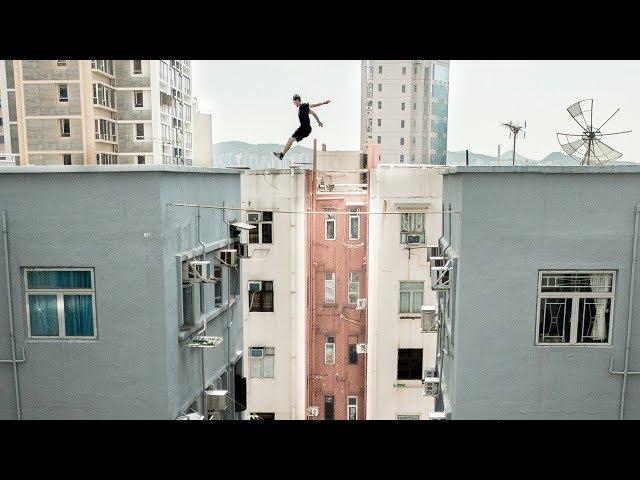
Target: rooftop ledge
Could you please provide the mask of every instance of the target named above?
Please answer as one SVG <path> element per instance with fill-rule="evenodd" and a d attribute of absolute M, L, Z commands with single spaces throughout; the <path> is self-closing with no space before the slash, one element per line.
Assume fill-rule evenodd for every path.
<path fill-rule="evenodd" d="M 622 174 L 627 173 L 640 174 L 640 164 L 636 165 L 594 165 L 572 166 L 465 166 L 450 166 L 440 171 L 442 175 L 460 173 L 531 173 L 554 174 Z"/>
<path fill-rule="evenodd" d="M 124 173 L 139 172 L 143 173 L 156 172 L 187 173 L 228 174 L 240 174 L 245 170 L 229 168 L 215 168 L 191 166 L 157 165 L 128 165 L 88 165 L 66 166 L 59 165 L 49 166 L 36 165 L 24 166 L 8 166 L 0 168 L 0 174 L 19 174 L 42 173 L 92 173 L 99 172 Z"/>

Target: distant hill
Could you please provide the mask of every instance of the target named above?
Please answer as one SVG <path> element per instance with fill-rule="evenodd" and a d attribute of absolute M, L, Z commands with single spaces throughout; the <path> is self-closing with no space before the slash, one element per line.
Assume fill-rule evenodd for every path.
<path fill-rule="evenodd" d="M 280 168 L 287 166 L 293 160 L 298 164 L 307 164 L 302 168 L 311 168 L 313 159 L 313 149 L 296 145 L 288 152 L 286 157 L 287 161 L 279 161 L 271 152 L 282 150 L 283 144 L 253 144 L 237 141 L 214 143 L 214 167 L 243 166 L 255 169 Z M 580 162 L 558 151 L 551 153 L 541 160 L 532 160 L 515 153 L 515 165 L 544 166 L 570 166 L 579 165 Z M 469 165 L 487 166 L 497 164 L 496 157 L 469 152 Z M 466 165 L 466 151 L 447 151 L 447 165 Z M 508 151 L 501 154 L 500 159 L 500 165 L 512 165 L 512 151 Z M 637 163 L 618 160 L 607 164 L 630 165 L 637 165 Z"/>

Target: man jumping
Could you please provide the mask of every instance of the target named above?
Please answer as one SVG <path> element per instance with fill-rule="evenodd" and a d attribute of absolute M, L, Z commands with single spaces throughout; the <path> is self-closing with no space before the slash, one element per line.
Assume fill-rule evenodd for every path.
<path fill-rule="evenodd" d="M 312 131 L 310 123 L 309 114 L 314 116 L 320 127 L 324 127 L 317 115 L 311 108 L 317 107 L 326 104 L 330 103 L 330 99 L 317 104 L 301 103 L 301 96 L 294 93 L 293 100 L 294 105 L 299 108 L 298 117 L 299 115 L 300 126 L 292 135 L 288 140 L 282 152 L 272 152 L 275 156 L 282 160 L 284 156 L 291 147 L 294 141 L 300 142 L 303 139 L 310 135 L 311 131 Z"/>

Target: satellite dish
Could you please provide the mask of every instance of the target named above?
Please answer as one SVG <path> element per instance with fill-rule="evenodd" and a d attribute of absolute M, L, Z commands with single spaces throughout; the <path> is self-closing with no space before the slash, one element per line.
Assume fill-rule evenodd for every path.
<path fill-rule="evenodd" d="M 572 117 L 580 126 L 584 131 L 580 134 L 557 133 L 558 140 L 562 148 L 568 155 L 586 165 L 593 164 L 603 164 L 621 157 L 622 153 L 615 150 L 604 143 L 601 139 L 604 136 L 613 135 L 632 132 L 631 130 L 609 133 L 601 133 L 601 130 L 604 126 L 620 109 L 619 107 L 599 128 L 593 128 L 593 99 L 586 99 L 577 102 L 566 109 Z"/>

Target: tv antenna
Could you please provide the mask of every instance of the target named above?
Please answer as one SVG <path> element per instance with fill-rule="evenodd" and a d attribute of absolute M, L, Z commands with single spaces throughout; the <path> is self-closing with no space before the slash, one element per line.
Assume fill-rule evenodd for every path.
<path fill-rule="evenodd" d="M 571 157 L 579 161 L 582 165 L 601 164 L 614 160 L 622 156 L 622 153 L 615 150 L 601 141 L 602 136 L 621 134 L 631 132 L 631 130 L 609 133 L 601 133 L 601 130 L 604 126 L 620 109 L 619 107 L 599 128 L 593 128 L 593 99 L 587 99 L 576 102 L 566 109 L 571 116 L 580 126 L 584 131 L 580 134 L 557 133 L 558 140 L 563 150 Z"/>
<path fill-rule="evenodd" d="M 500 124 L 510 129 L 509 138 L 513 137 L 514 146 L 513 144 L 512 165 L 515 165 L 516 141 L 519 134 L 522 134 L 522 139 L 526 138 L 526 121 L 524 122 L 524 126 L 522 126 L 517 123 L 511 121 L 508 123 L 502 123 Z"/>

